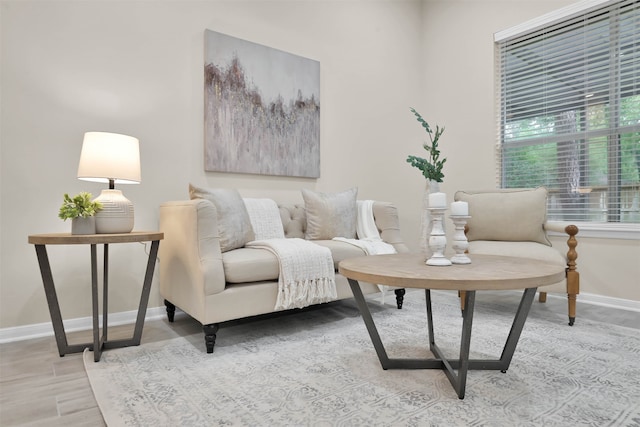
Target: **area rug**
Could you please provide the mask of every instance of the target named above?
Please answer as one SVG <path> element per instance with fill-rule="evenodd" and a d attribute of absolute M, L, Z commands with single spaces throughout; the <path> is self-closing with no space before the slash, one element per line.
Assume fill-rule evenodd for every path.
<path fill-rule="evenodd" d="M 85 351 L 85 365 L 96 399 L 108 426 L 486 426 L 640 426 L 640 331 L 581 319 L 573 328 L 555 318 L 545 319 L 532 313 L 526 324 L 508 372 L 469 370 L 465 399 L 460 401 L 443 372 L 435 370 L 382 370 L 355 303 L 351 300 L 259 319 L 221 326 L 214 354 L 206 354 L 202 335 L 198 334 L 104 352 L 100 363 L 94 363 L 92 354 Z M 407 292 L 403 310 L 371 300 L 371 310 L 390 357 L 429 357 L 423 291 Z M 472 334 L 471 358 L 498 358 L 518 303 L 499 305 L 478 294 Z M 456 294 L 436 291 L 433 295 L 436 341 L 441 349 L 449 349 L 448 357 L 455 357 L 459 347 L 461 318 Z"/>

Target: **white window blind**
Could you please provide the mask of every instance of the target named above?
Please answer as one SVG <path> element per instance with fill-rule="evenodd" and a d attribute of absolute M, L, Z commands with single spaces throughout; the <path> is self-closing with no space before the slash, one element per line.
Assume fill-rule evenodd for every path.
<path fill-rule="evenodd" d="M 570 18 L 497 41 L 497 94 L 499 117 L 498 169 L 499 187 L 516 188 L 544 186 L 549 190 L 548 214 L 549 220 L 621 223 L 640 223 L 640 0 L 607 2 L 601 7 Z"/>

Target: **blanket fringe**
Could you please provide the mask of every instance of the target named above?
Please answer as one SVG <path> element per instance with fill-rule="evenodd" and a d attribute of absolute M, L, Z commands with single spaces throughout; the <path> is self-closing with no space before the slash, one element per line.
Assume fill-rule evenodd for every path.
<path fill-rule="evenodd" d="M 310 305 L 332 301 L 337 299 L 337 293 L 334 279 L 330 278 L 319 278 L 317 279 L 310 279 L 298 281 L 290 281 L 282 284 L 276 303 L 276 310 L 296 308 L 302 308 Z"/>

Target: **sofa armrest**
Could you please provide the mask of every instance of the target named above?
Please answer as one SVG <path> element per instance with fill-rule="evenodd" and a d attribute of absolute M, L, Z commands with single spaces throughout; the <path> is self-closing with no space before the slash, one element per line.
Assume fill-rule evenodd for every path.
<path fill-rule="evenodd" d="M 394 204 L 387 202 L 380 202 L 376 201 L 373 205 L 373 209 L 374 219 L 382 240 L 394 246 L 398 253 L 402 253 L 409 252 L 409 249 L 403 241 L 401 235 L 398 214 L 396 206 Z"/>
<path fill-rule="evenodd" d="M 165 237 L 160 249 L 160 288 L 162 296 L 197 319 L 204 313 L 203 309 L 205 296 L 223 291 L 225 287 L 225 278 L 217 226 L 217 212 L 215 206 L 210 201 L 202 199 L 173 201 L 160 205 L 160 228 Z"/>

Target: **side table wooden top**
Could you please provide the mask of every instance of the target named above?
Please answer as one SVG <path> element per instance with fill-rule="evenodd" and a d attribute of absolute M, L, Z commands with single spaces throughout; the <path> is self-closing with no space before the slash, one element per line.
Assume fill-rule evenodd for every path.
<path fill-rule="evenodd" d="M 530 288 L 553 284 L 565 279 L 565 266 L 552 264 L 548 262 L 524 258 L 469 254 L 472 264 L 445 266 L 430 266 L 425 264 L 425 255 L 406 252 L 405 254 L 375 255 L 352 258 L 341 261 L 339 265 L 339 273 L 348 278 L 369 283 L 411 288 L 450 290 L 501 290 Z"/>
<path fill-rule="evenodd" d="M 58 244 L 62 245 L 85 244 L 100 244 L 123 243 L 151 241 L 158 241 L 164 238 L 164 232 L 146 231 L 133 231 L 129 233 L 107 234 L 73 235 L 70 233 L 58 233 L 36 234 L 28 236 L 28 243 L 38 245 L 49 245 Z"/>

